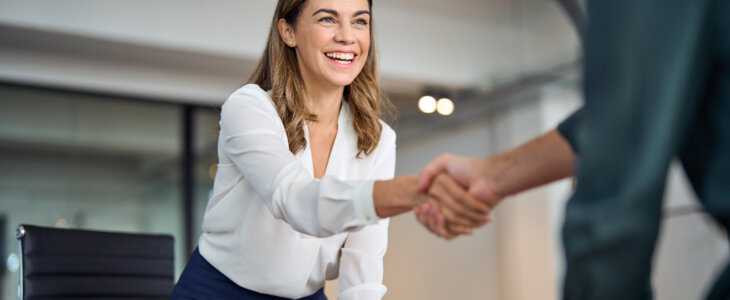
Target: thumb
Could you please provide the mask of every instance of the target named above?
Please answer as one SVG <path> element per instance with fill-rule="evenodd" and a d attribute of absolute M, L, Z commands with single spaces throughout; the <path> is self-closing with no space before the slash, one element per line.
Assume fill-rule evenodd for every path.
<path fill-rule="evenodd" d="M 425 192 L 430 185 L 432 180 L 435 175 L 441 173 L 445 168 L 446 155 L 442 155 L 437 158 L 429 163 L 420 170 L 419 174 L 419 178 L 417 188 L 418 192 Z"/>
<path fill-rule="evenodd" d="M 485 180 L 477 180 L 471 185 L 469 189 L 469 193 L 479 200 L 488 204 L 492 207 L 496 200 L 500 199 L 501 197 L 489 183 Z"/>

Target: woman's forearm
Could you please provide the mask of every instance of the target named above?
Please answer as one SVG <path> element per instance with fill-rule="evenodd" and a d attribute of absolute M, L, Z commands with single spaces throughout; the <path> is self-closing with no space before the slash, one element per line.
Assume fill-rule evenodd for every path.
<path fill-rule="evenodd" d="M 418 193 L 416 185 L 418 180 L 418 176 L 413 175 L 409 176 L 402 176 L 394 178 L 390 180 L 385 180 L 375 181 L 373 189 L 373 198 L 376 214 L 381 218 L 391 217 L 411 210 L 425 200 L 425 195 Z"/>

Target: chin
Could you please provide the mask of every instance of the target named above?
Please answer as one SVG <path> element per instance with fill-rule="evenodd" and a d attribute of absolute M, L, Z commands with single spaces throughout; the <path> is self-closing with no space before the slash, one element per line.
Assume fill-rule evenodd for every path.
<path fill-rule="evenodd" d="M 337 86 L 342 86 L 342 87 L 350 85 L 355 79 L 357 77 L 349 77 L 347 78 L 336 78 L 331 80 L 332 84 L 336 85 Z"/>

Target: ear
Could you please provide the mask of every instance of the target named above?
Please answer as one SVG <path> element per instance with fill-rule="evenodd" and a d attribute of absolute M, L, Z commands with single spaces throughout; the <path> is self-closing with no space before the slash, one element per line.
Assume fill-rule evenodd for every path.
<path fill-rule="evenodd" d="M 295 47 L 296 45 L 295 37 L 294 33 L 294 29 L 287 23 L 285 19 L 281 18 L 279 20 L 277 25 L 279 33 L 281 38 L 284 43 L 285 44 L 290 47 Z"/>

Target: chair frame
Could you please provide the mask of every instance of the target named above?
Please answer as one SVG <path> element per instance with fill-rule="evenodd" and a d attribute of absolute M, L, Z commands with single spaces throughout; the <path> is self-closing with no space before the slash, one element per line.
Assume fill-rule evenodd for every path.
<path fill-rule="evenodd" d="M 24 296 L 23 292 L 24 290 L 23 281 L 24 275 L 23 256 L 23 251 L 22 240 L 25 235 L 26 231 L 23 225 L 21 225 L 16 228 L 16 238 L 18 241 L 19 253 L 20 253 L 19 257 L 20 263 L 19 274 L 18 295 L 18 299 L 23 300 Z"/>

